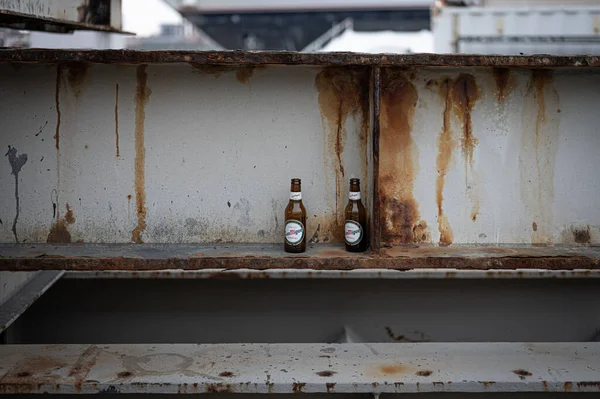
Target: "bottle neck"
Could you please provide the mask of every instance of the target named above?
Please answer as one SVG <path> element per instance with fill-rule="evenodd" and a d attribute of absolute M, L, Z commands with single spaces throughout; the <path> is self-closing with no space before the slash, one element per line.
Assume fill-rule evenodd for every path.
<path fill-rule="evenodd" d="M 290 194 L 290 200 L 295 201 L 301 201 L 302 199 L 302 195 L 301 188 L 300 184 L 293 184 L 291 185 Z"/>
<path fill-rule="evenodd" d="M 360 186 L 359 184 L 351 184 L 349 194 L 349 200 L 352 201 L 360 201 L 361 199 Z"/>

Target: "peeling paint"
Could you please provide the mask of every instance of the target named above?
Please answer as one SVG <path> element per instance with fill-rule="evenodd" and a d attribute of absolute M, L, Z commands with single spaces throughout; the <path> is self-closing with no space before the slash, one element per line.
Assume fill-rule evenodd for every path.
<path fill-rule="evenodd" d="M 147 65 L 141 65 L 137 67 L 137 84 L 135 102 L 136 102 L 135 113 L 135 159 L 134 166 L 136 207 L 137 219 L 137 225 L 132 232 L 132 241 L 136 243 L 143 243 L 142 235 L 146 227 L 146 212 L 145 171 L 145 145 L 144 141 L 145 125 L 145 107 L 150 99 L 151 91 L 147 86 Z"/>
<path fill-rule="evenodd" d="M 413 120 L 418 99 L 418 93 L 412 82 L 408 80 L 403 71 L 382 69 L 380 148 L 384 149 L 380 154 L 380 176 L 379 195 L 381 199 L 381 234 L 382 244 L 387 245 L 409 244 L 415 241 L 414 231 L 415 225 L 420 219 L 419 208 L 414 196 L 414 185 L 418 167 L 418 150 L 412 137 Z"/>
<path fill-rule="evenodd" d="M 23 154 L 17 155 L 18 151 L 16 148 L 9 146 L 6 154 L 5 154 L 8 158 L 9 163 L 11 167 L 11 173 L 15 179 L 15 193 L 16 211 L 12 226 L 12 230 L 16 243 L 20 243 L 19 242 L 17 231 L 17 224 L 20 213 L 20 207 L 19 184 L 19 179 L 18 175 L 22 168 L 28 160 L 27 154 Z"/>

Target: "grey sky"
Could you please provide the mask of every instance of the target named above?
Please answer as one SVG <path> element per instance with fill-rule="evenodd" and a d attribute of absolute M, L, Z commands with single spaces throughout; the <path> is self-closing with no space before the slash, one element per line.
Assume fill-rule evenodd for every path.
<path fill-rule="evenodd" d="M 169 23 L 180 22 L 181 18 L 179 14 L 164 2 L 161 0 L 122 0 L 123 24 L 123 29 L 135 33 L 139 36 L 147 36 L 158 33 L 160 23 Z"/>

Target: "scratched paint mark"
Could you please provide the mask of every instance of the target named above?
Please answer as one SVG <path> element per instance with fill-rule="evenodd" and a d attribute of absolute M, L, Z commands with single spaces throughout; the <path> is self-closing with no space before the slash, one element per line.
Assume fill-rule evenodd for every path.
<path fill-rule="evenodd" d="M 55 87 L 55 98 L 56 120 L 55 136 L 54 137 L 55 141 L 56 155 L 56 169 L 57 177 L 56 202 L 52 205 L 54 205 L 54 213 L 57 220 L 58 220 L 58 211 L 57 213 L 59 197 L 58 193 L 60 189 L 61 176 L 60 171 L 60 137 L 61 119 L 60 96 L 60 89 L 61 85 L 63 68 L 62 64 L 57 64 L 57 71 Z"/>
<path fill-rule="evenodd" d="M 134 166 L 136 207 L 137 219 L 137 225 L 132 232 L 132 241 L 136 243 L 143 243 L 142 235 L 146 227 L 146 212 L 145 173 L 145 145 L 144 141 L 145 119 L 145 107 L 150 99 L 151 91 L 147 86 L 147 65 L 141 65 L 137 67 L 137 84 L 135 102 L 136 102 L 135 115 L 135 153 L 136 151 Z"/>
<path fill-rule="evenodd" d="M 114 111 L 115 117 L 115 126 L 116 154 L 116 158 L 120 157 L 119 138 L 119 116 L 118 112 L 119 106 L 119 85 L 120 84 L 116 83 L 115 92 L 115 107 Z"/>
<path fill-rule="evenodd" d="M 415 87 L 402 71 L 382 69 L 380 149 L 380 176 L 381 220 L 382 242 L 386 245 L 411 244 L 423 237 L 422 227 L 416 228 L 420 220 L 420 214 L 418 204 L 414 196 L 414 185 L 418 167 L 418 149 L 412 136 L 413 120 L 419 96 Z"/>
<path fill-rule="evenodd" d="M 60 98 L 60 89 L 62 77 L 62 65 L 58 64 L 57 67 L 57 73 L 55 87 L 55 107 L 57 115 L 55 134 L 54 138 L 55 140 L 55 146 L 58 152 L 60 145 L 60 129 L 61 121 Z"/>
<path fill-rule="evenodd" d="M 20 243 L 19 242 L 17 231 L 17 225 L 20 212 L 19 182 L 19 178 L 18 175 L 22 168 L 28 160 L 27 154 L 23 154 L 17 155 L 18 151 L 15 147 L 8 146 L 8 152 L 4 155 L 8 157 L 9 163 L 11 167 L 11 173 L 15 179 L 15 190 L 16 212 L 13 222 L 12 226 L 12 230 L 16 243 Z"/>
<path fill-rule="evenodd" d="M 48 122 L 49 121 L 45 121 L 44 125 L 43 125 L 35 135 L 35 137 L 38 137 L 43 131 L 46 126 L 47 126 Z"/>
<path fill-rule="evenodd" d="M 437 138 L 438 154 L 436 160 L 437 173 L 436 184 L 436 201 L 438 213 L 437 222 L 438 220 L 438 229 L 440 234 L 439 245 L 444 246 L 450 245 L 453 241 L 453 232 L 443 208 L 443 194 L 445 183 L 446 175 L 449 169 L 453 154 L 457 144 L 454 138 L 451 123 L 451 106 L 450 91 L 451 81 L 446 78 L 440 85 L 440 94 L 444 102 L 443 122 L 441 131 Z"/>
<path fill-rule="evenodd" d="M 342 191 L 347 185 L 343 156 L 347 134 L 346 125 L 349 118 L 354 117 L 361 122 L 361 146 L 360 151 L 366 152 L 366 141 L 369 117 L 369 80 L 368 71 L 360 68 L 354 69 L 325 68 L 315 77 L 315 85 L 318 91 L 318 100 L 322 123 L 325 133 L 325 151 L 324 158 L 326 163 L 325 167 L 334 171 L 335 181 L 327 183 L 331 186 L 335 186 L 335 199 L 331 198 L 332 193 L 328 193 L 330 203 L 335 202 L 333 216 L 319 220 L 324 235 L 328 235 L 336 241 L 343 241 L 343 220 L 345 201 Z"/>
<path fill-rule="evenodd" d="M 51 201 L 53 208 L 53 214 L 52 219 L 58 218 L 57 217 L 57 211 L 58 195 L 58 191 L 55 189 L 53 189 L 51 195 Z"/>
<path fill-rule="evenodd" d="M 560 115 L 555 111 L 560 107 L 560 100 L 557 92 L 553 84 L 553 72 L 549 70 L 533 70 L 528 83 L 522 114 L 523 131 L 519 161 L 521 192 L 522 199 L 527 211 L 531 217 L 531 221 L 536 223 L 537 228 L 531 232 L 531 244 L 542 245 L 552 244 L 553 238 L 554 175 L 559 138 Z M 535 125 L 531 120 L 535 115 Z"/>

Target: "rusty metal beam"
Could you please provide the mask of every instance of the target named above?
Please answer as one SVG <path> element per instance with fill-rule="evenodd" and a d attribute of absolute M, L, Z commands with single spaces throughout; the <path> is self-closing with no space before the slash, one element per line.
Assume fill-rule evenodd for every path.
<path fill-rule="evenodd" d="M 579 269 L 569 270 L 518 269 L 514 270 L 473 270 L 451 269 L 424 269 L 402 270 L 374 269 L 343 270 L 285 269 L 268 269 L 264 270 L 242 269 L 235 270 L 223 269 L 188 270 L 172 270 L 138 271 L 110 270 L 92 271 L 68 271 L 63 278 L 68 279 L 196 279 L 231 280 L 280 279 L 379 279 L 459 279 L 466 279 L 470 280 L 485 279 L 591 279 L 600 278 L 600 270 Z"/>
<path fill-rule="evenodd" d="M 122 393 L 167 394 L 228 393 L 371 393 L 478 392 L 597 392 L 600 388 L 600 343 L 466 343 L 374 344 L 262 344 L 195 345 L 191 344 L 129 345 L 10 345 L 0 347 L 0 393 L 40 393 L 63 394 Z"/>
<path fill-rule="evenodd" d="M 33 244 L 26 246 L 0 243 L 0 270 L 26 271 L 39 270 L 77 270 L 81 271 L 100 270 L 153 270 L 174 269 L 191 270 L 214 269 L 305 269 L 328 270 L 381 269 L 399 270 L 426 269 L 463 269 L 486 270 L 504 269 L 591 270 L 600 269 L 600 247 L 565 246 L 545 247 L 517 246 L 480 246 L 456 245 L 448 248 L 431 246 L 385 248 L 378 254 L 371 252 L 357 254 L 347 253 L 341 245 L 313 245 L 305 254 L 293 255 L 283 252 L 280 245 L 206 245 L 184 244 L 156 245 L 115 244 L 105 245 L 96 244 L 66 245 Z"/>
<path fill-rule="evenodd" d="M 545 68 L 580 68 L 600 66 L 600 56 L 556 56 L 544 55 L 522 56 L 458 55 L 450 54 L 372 54 L 350 53 L 311 53 L 277 52 L 213 51 L 202 52 L 192 51 L 153 51 L 143 52 L 131 50 L 81 50 L 27 49 L 0 50 L 0 62 L 54 63 L 65 62 L 83 62 L 107 64 L 120 64 L 188 63 L 226 65 L 308 65 L 331 66 L 387 66 L 410 67 L 444 67 Z"/>

